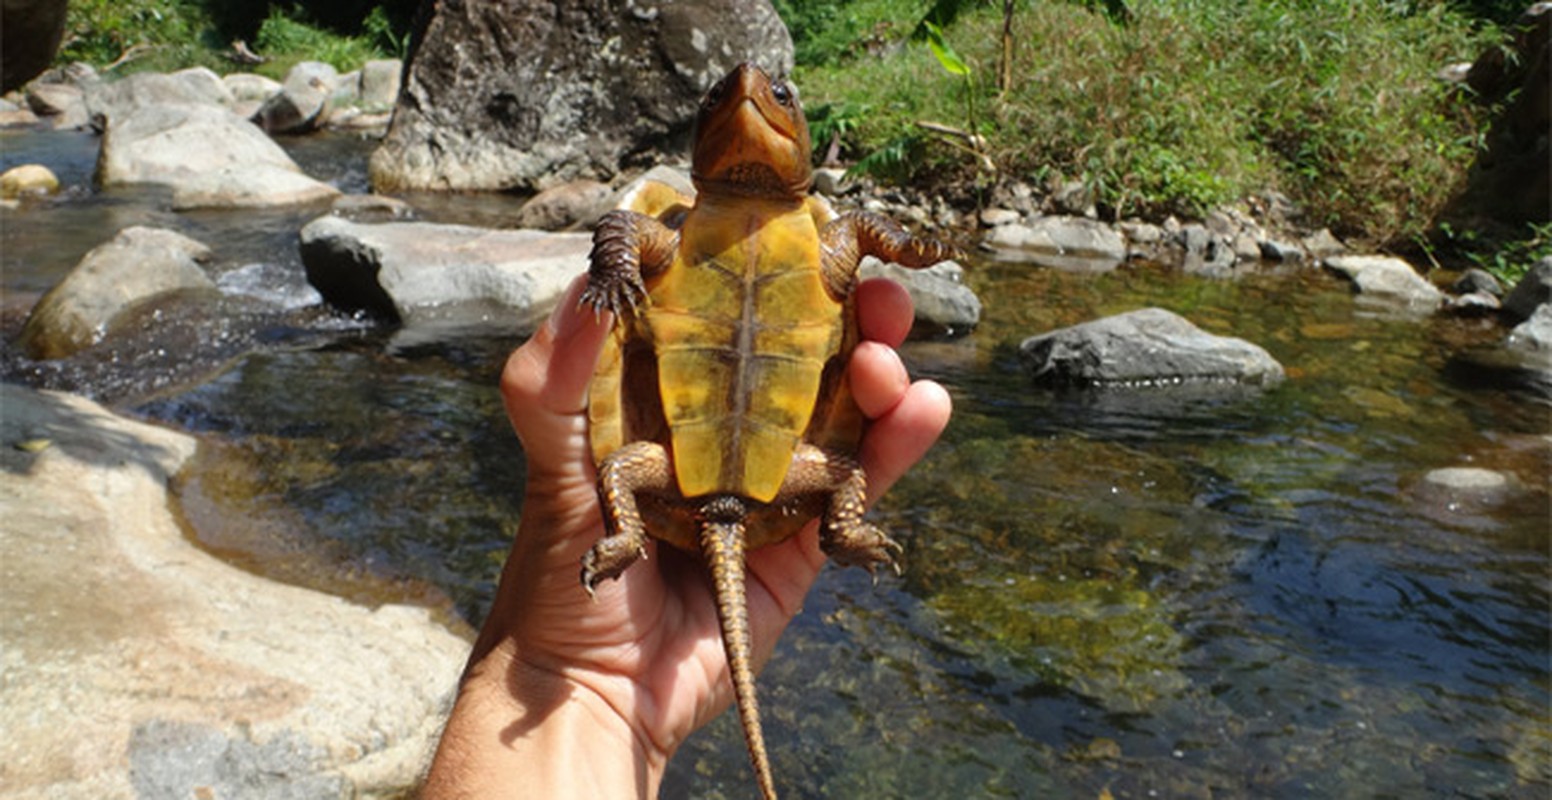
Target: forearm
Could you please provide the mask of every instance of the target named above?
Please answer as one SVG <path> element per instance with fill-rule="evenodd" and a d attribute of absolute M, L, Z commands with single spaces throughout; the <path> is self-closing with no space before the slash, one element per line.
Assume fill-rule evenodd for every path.
<path fill-rule="evenodd" d="M 451 800 L 455 798 L 587 798 L 656 797 L 663 764 L 649 757 L 626 723 L 598 696 L 554 674 L 517 665 L 509 644 L 497 647 L 472 666 L 465 677 L 421 795 L 427 800 Z"/>

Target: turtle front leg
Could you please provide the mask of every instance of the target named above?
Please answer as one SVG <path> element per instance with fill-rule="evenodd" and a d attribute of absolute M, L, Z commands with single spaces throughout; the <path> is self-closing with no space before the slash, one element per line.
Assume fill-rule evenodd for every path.
<path fill-rule="evenodd" d="M 913 269 L 926 268 L 942 261 L 962 256 L 958 248 L 935 239 L 914 236 L 900 224 L 887 217 L 868 211 L 853 211 L 840 216 L 828 223 L 821 232 L 822 268 L 827 287 L 835 297 L 844 298 L 850 294 L 862 256 L 869 255 Z"/>
<path fill-rule="evenodd" d="M 603 459 L 598 468 L 598 488 L 607 533 L 582 558 L 581 582 L 591 597 L 600 581 L 617 577 L 637 560 L 646 556 L 647 532 L 636 499 L 637 492 L 667 492 L 673 489 L 674 481 L 667 451 L 662 445 L 647 441 L 639 441 L 622 446 Z"/>
<path fill-rule="evenodd" d="M 899 575 L 898 557 L 903 553 L 901 546 L 876 526 L 863 520 L 866 504 L 866 473 L 854 458 L 806 444 L 799 444 L 777 502 L 816 495 L 825 497 L 820 526 L 820 546 L 827 556 L 843 566 L 861 566 L 873 574 L 877 566 L 885 565 Z"/>
<path fill-rule="evenodd" d="M 588 284 L 581 295 L 581 304 L 592 306 L 596 312 L 611 311 L 618 317 L 634 312 L 646 295 L 645 279 L 666 269 L 671 263 L 679 235 L 657 219 L 640 213 L 626 210 L 614 210 L 604 215 L 594 232 L 590 261 Z"/>

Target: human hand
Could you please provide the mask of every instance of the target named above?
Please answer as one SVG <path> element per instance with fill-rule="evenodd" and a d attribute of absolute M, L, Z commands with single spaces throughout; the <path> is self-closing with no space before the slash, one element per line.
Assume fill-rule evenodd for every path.
<path fill-rule="evenodd" d="M 581 556 L 604 534 L 587 436 L 586 391 L 610 322 L 577 307 L 580 279 L 545 325 L 510 357 L 502 378 L 503 401 L 527 456 L 528 472 L 521 519 L 493 609 L 476 643 L 460 697 L 427 783 L 425 796 L 487 787 L 466 795 L 586 796 L 619 796 L 626 785 L 645 797 L 654 796 L 667 760 L 688 735 L 723 711 L 732 699 L 711 586 L 692 557 L 653 543 L 647 558 L 598 588 L 596 601 L 589 598 L 578 579 Z M 911 327 L 911 303 L 904 290 L 889 281 L 868 281 L 856 289 L 862 338 L 847 373 L 856 402 L 871 421 L 859 454 L 869 478 L 870 501 L 883 493 L 934 443 L 948 421 L 950 402 L 944 389 L 929 381 L 912 383 L 894 350 Z M 765 662 L 824 563 L 815 522 L 788 541 L 753 551 L 747 556 L 748 600 L 757 666 Z"/>

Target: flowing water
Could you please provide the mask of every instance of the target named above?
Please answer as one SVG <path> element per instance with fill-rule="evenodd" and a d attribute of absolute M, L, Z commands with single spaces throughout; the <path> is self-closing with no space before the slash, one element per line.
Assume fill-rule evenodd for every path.
<path fill-rule="evenodd" d="M 759 681 L 778 783 L 793 797 L 1546 797 L 1552 786 L 1552 664 L 1548 407 L 1525 396 L 1450 379 L 1449 354 L 1503 334 L 1481 320 L 1394 317 L 1357 302 L 1340 281 L 1310 270 L 1260 271 L 1235 281 L 1198 280 L 1147 266 L 1094 275 L 1010 263 L 973 264 L 968 280 L 987 304 L 982 327 L 964 339 L 911 341 L 901 351 L 914 374 L 943 382 L 957 401 L 945 438 L 873 513 L 908 549 L 905 576 L 873 585 L 861 571 L 827 570 Z M 126 224 L 159 224 L 191 234 L 217 250 L 210 268 L 237 312 L 181 315 L 176 307 L 133 331 L 111 355 L 86 355 L 62 367 L 31 364 L 6 345 L 6 378 L 91 391 L 123 411 L 197 433 L 207 445 L 177 489 L 192 535 L 208 548 L 262 573 L 360 598 L 428 603 L 476 625 L 488 605 L 519 507 L 523 463 L 493 390 L 500 363 L 519 336 L 400 347 L 387 330 L 320 310 L 301 277 L 295 230 L 317 211 L 173 214 L 154 195 L 87 191 L 94 142 L 74 134 L 4 135 L 0 166 L 42 160 L 76 188 L 65 202 L 3 213 L 5 335 L 14 336 L 26 307 L 90 248 Z M 1174 310 L 1208 330 L 1260 343 L 1289 370 L 1289 381 L 1265 393 L 1228 396 L 1189 391 L 1054 393 L 1033 389 L 1016 364 L 1019 339 L 1055 327 L 1152 304 Z M 726 714 L 693 739 L 672 764 L 663 797 L 746 797 L 753 787 L 735 719 Z M 310 172 L 360 191 L 366 147 L 355 140 L 321 137 L 289 143 Z M 1428 470 L 1468 464 L 1510 475 L 1510 488 L 1487 496 L 1453 496 L 1422 481 Z M 426 203 L 438 219 L 500 220 L 514 205 L 508 198 Z"/>

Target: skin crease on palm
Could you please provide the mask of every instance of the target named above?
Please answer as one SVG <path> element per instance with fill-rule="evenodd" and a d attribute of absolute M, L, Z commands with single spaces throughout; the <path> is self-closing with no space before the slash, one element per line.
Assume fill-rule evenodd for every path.
<path fill-rule="evenodd" d="M 646 561 L 599 587 L 595 601 L 577 584 L 577 564 L 602 530 L 585 413 L 587 388 L 612 319 L 578 308 L 579 279 L 550 320 L 510 357 L 501 379 L 504 403 L 527 456 L 528 477 L 519 527 L 493 608 L 475 646 L 458 701 L 425 786 L 425 797 L 532 796 L 543 787 L 566 796 L 621 796 L 621 785 L 635 785 L 637 797 L 653 797 L 669 757 L 689 735 L 728 707 L 732 697 L 711 588 L 693 557 L 653 543 Z M 877 279 L 858 285 L 857 306 L 863 340 L 855 350 L 847 373 L 856 401 L 871 422 L 859 454 L 869 477 L 870 501 L 881 494 L 926 452 L 946 425 L 952 404 L 942 387 L 929 381 L 911 382 L 895 350 L 912 323 L 911 302 L 901 287 Z M 815 523 L 790 540 L 748 553 L 747 566 L 755 664 L 763 666 L 823 565 Z M 513 786 L 514 769 L 524 776 Z"/>

